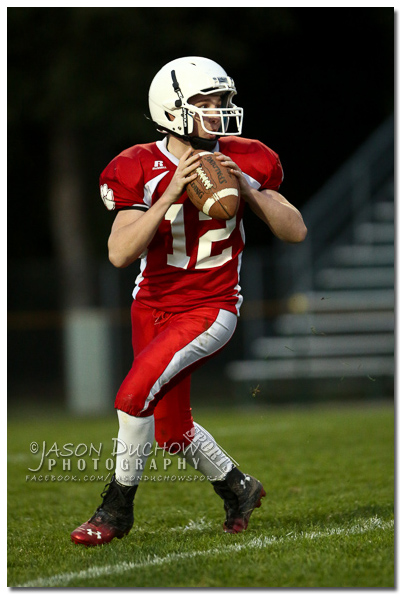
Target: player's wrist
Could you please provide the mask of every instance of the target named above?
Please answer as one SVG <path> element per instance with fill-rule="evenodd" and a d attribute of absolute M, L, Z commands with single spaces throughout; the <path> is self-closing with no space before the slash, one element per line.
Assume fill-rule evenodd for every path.
<path fill-rule="evenodd" d="M 164 205 L 167 209 L 173 204 L 177 202 L 181 195 L 180 193 L 169 192 L 168 188 L 163 194 L 159 200 L 158 202 L 162 205 Z"/>
<path fill-rule="evenodd" d="M 241 194 L 241 196 L 246 203 L 250 204 L 256 201 L 256 196 L 255 198 L 254 193 L 259 191 L 255 191 L 248 183 L 246 184 L 241 184 L 240 188 Z"/>

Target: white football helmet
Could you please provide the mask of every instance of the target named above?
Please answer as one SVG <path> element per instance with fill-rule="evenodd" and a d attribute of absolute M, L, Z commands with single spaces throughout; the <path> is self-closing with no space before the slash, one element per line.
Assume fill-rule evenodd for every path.
<path fill-rule="evenodd" d="M 233 104 L 232 99 L 236 92 L 234 82 L 220 65 L 207 58 L 193 56 L 176 59 L 168 63 L 155 75 L 149 90 L 149 107 L 152 120 L 160 132 L 172 133 L 176 136 L 192 141 L 197 137 L 190 137 L 194 127 L 194 118 L 197 114 L 202 127 L 207 133 L 211 131 L 205 126 L 204 118 L 218 115 L 222 121 L 217 135 L 240 135 L 242 130 L 243 109 Z M 204 109 L 198 108 L 189 103 L 189 98 L 199 94 L 206 95 L 218 93 L 222 95 L 222 104 L 220 108 Z M 169 114 L 175 118 L 169 119 Z"/>

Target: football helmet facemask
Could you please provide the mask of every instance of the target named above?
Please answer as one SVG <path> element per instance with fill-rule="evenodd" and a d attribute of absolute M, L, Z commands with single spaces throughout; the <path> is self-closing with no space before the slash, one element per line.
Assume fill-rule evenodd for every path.
<path fill-rule="evenodd" d="M 199 57 L 186 57 L 174 60 L 168 63 L 155 75 L 149 90 L 149 106 L 151 117 L 158 131 L 172 134 L 190 142 L 193 148 L 211 149 L 216 145 L 216 140 L 203 139 L 192 135 L 194 128 L 194 119 L 198 116 L 200 124 L 204 131 L 211 134 L 211 130 L 206 127 L 205 119 L 209 117 L 220 118 L 220 130 L 212 132 L 218 136 L 229 135 L 240 135 L 242 130 L 243 109 L 232 103 L 236 90 L 233 79 L 229 77 L 222 67 L 210 59 Z M 221 107 L 211 108 L 199 108 L 188 102 L 191 98 L 197 95 L 206 95 L 217 94 L 221 95 Z"/>

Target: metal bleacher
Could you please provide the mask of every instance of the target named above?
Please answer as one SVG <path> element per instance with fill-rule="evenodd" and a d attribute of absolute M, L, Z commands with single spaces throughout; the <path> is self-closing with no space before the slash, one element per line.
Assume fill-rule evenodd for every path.
<path fill-rule="evenodd" d="M 269 334 L 263 331 L 264 323 L 253 327 L 263 329 L 253 333 L 247 358 L 229 363 L 226 370 L 229 378 L 236 384 L 258 385 L 277 381 L 290 383 L 290 391 L 305 381 L 315 382 L 316 390 L 318 380 L 339 391 L 362 389 L 363 393 L 384 392 L 392 393 L 394 372 L 394 121 L 390 117 L 302 210 L 309 231 L 307 240 L 297 248 L 276 245 L 273 256 L 277 264 L 276 289 L 283 305 L 280 313 L 271 321 Z"/>

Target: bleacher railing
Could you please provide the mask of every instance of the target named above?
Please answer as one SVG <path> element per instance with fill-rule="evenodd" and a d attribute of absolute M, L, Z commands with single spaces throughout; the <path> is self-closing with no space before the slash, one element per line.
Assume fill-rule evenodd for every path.
<path fill-rule="evenodd" d="M 279 285 L 278 292 L 283 296 L 294 291 L 309 291 L 313 289 L 313 270 L 325 260 L 326 253 L 335 243 L 344 240 L 346 235 L 362 218 L 366 209 L 378 198 L 380 192 L 384 192 L 384 200 L 386 200 L 386 192 L 393 191 L 393 183 L 391 188 L 386 188 L 386 184 L 393 180 L 394 170 L 394 117 L 392 116 L 378 128 L 358 150 L 317 193 L 313 196 L 302 210 L 303 217 L 309 230 L 306 240 L 295 250 L 290 246 L 281 244 L 276 246 L 275 260 L 278 264 L 277 277 Z"/>

